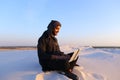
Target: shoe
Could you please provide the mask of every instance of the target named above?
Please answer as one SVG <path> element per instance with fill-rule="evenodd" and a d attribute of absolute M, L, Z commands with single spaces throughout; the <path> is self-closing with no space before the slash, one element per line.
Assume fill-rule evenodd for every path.
<path fill-rule="evenodd" d="M 67 76 L 67 77 L 72 79 L 73 80 L 79 80 L 78 76 L 71 72 L 70 71 L 66 71 L 64 75 Z"/>

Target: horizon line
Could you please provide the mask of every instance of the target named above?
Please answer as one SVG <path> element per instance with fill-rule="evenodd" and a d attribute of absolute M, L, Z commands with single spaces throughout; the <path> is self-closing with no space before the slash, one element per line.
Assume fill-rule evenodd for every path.
<path fill-rule="evenodd" d="M 37 46 L 0 46 L 0 48 L 37 48 Z M 84 47 L 88 47 L 99 48 L 120 48 L 120 46 L 82 46 Z"/>

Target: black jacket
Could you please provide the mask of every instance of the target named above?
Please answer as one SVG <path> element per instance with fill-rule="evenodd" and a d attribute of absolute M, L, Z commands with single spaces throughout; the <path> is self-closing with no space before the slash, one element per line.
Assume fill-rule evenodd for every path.
<path fill-rule="evenodd" d="M 39 63 L 42 65 L 47 65 L 45 64 L 49 63 L 49 61 L 53 60 L 52 54 L 53 55 L 60 56 L 64 55 L 64 53 L 60 51 L 60 50 L 57 39 L 49 33 L 48 29 L 47 32 L 46 30 L 40 38 L 39 38 L 37 47 L 38 53 Z"/>

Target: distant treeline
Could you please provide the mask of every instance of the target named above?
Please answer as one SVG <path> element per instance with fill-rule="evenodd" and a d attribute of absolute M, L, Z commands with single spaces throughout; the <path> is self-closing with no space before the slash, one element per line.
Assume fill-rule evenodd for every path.
<path fill-rule="evenodd" d="M 36 46 L 0 46 L 0 49 L 12 49 L 25 48 L 36 48 Z"/>
<path fill-rule="evenodd" d="M 120 46 L 91 46 L 94 48 L 120 48 Z"/>

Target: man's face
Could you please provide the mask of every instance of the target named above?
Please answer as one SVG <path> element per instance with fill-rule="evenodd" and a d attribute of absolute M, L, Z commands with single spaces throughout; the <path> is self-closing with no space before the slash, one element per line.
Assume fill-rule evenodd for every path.
<path fill-rule="evenodd" d="M 53 34 L 55 37 L 58 33 L 61 27 L 62 26 L 56 26 L 54 30 L 53 29 Z"/>

